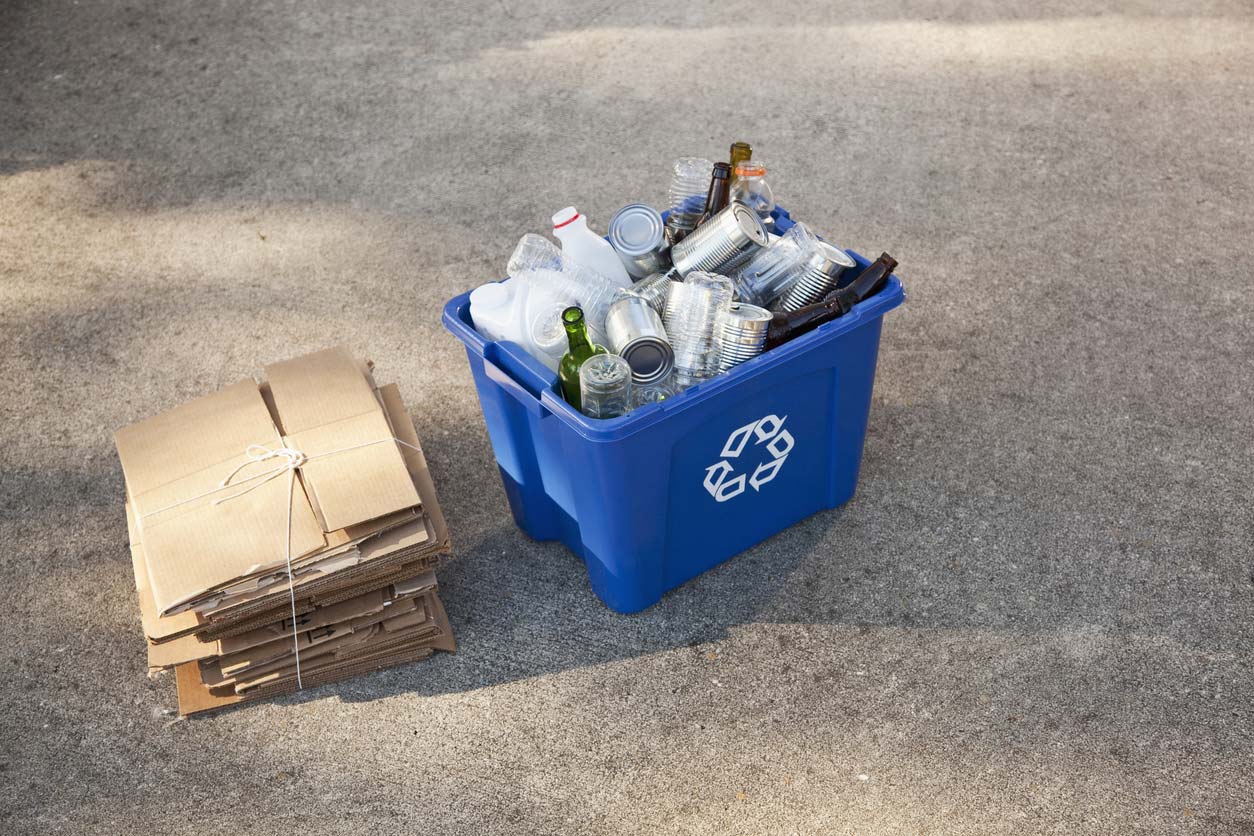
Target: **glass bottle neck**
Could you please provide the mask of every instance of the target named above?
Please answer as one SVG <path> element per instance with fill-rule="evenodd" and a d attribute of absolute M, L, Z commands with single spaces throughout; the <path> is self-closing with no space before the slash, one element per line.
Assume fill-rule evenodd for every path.
<path fill-rule="evenodd" d="M 585 323 L 582 319 L 573 323 L 569 322 L 563 323 L 567 334 L 569 348 L 573 352 L 582 349 L 590 348 L 590 343 L 588 337 Z"/>

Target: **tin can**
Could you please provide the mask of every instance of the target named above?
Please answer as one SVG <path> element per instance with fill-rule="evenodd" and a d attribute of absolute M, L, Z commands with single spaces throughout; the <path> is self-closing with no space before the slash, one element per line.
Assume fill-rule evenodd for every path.
<path fill-rule="evenodd" d="M 668 246 L 665 227 L 661 214 L 647 204 L 635 203 L 623 207 L 612 217 L 608 227 L 608 238 L 628 272 L 633 278 L 640 279 L 654 273 L 663 272 L 669 267 Z"/>
<path fill-rule="evenodd" d="M 719 329 L 719 371 L 725 371 L 762 353 L 765 341 L 772 318 L 772 314 L 763 308 L 742 302 L 734 302 L 722 316 Z"/>
<path fill-rule="evenodd" d="M 693 271 L 726 272 L 741 265 L 769 244 L 769 236 L 756 212 L 743 203 L 735 201 L 705 222 L 673 247 L 671 253 L 674 265 L 682 277 Z"/>
<path fill-rule="evenodd" d="M 664 318 L 668 296 L 669 286 L 673 280 L 670 273 L 656 273 L 636 282 L 627 292 L 645 299 L 660 317 Z"/>
<path fill-rule="evenodd" d="M 606 332 L 612 351 L 627 361 L 631 368 L 634 383 L 647 384 L 661 379 L 671 372 L 674 362 L 674 352 L 660 318 L 652 306 L 645 299 L 635 296 L 624 296 L 612 304 L 606 320 Z"/>
<path fill-rule="evenodd" d="M 781 311 L 790 312 L 823 299 L 828 292 L 835 287 L 841 274 L 848 268 L 855 266 L 853 259 L 841 249 L 821 240 L 816 240 L 814 250 L 805 264 L 798 277 L 780 299 L 778 306 Z"/>

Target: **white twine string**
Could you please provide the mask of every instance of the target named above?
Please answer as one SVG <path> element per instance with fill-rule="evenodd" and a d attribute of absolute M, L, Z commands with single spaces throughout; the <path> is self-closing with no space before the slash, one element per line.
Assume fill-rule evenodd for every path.
<path fill-rule="evenodd" d="M 215 506 L 248 493 L 284 473 L 288 474 L 288 491 L 285 554 L 290 606 L 294 631 L 293 636 L 296 681 L 299 690 L 303 690 L 299 645 L 299 632 L 296 628 L 296 613 L 291 541 L 295 482 L 298 469 L 311 461 L 390 441 L 419 452 L 420 448 L 392 436 L 311 455 L 287 446 L 272 448 L 253 443 L 245 449 L 246 461 L 239 464 L 215 487 L 192 497 L 143 514 L 140 518 L 147 518 L 199 500 L 232 487 L 251 482 L 250 486 L 227 496 L 213 500 Z M 274 459 L 282 459 L 281 465 L 231 484 L 234 477 L 247 467 Z"/>

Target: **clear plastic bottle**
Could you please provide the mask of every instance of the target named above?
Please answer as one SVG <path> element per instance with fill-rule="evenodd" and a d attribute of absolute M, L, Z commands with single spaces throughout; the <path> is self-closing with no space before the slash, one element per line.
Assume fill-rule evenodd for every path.
<path fill-rule="evenodd" d="M 719 349 L 716 329 L 724 313 L 732 302 L 733 292 L 731 281 L 727 278 L 713 273 L 694 271 L 687 275 L 684 282 L 671 282 L 664 325 L 674 352 L 674 378 L 677 392 L 718 373 Z"/>
<path fill-rule="evenodd" d="M 771 213 L 776 204 L 772 189 L 765 180 L 766 168 L 760 161 L 744 160 L 736 165 L 732 182 L 731 199 L 743 202 L 755 211 L 768 229 L 772 229 L 774 223 Z"/>
<path fill-rule="evenodd" d="M 711 180 L 714 165 L 712 161 L 702 158 L 683 157 L 674 161 L 668 194 L 669 214 L 666 225 L 669 242 L 675 244 L 694 228 L 703 211 Z"/>

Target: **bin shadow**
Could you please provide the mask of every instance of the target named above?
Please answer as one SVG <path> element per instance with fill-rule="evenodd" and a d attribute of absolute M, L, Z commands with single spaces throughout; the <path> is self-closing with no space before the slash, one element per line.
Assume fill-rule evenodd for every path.
<path fill-rule="evenodd" d="M 497 524 L 475 543 L 457 548 L 457 555 L 439 573 L 441 594 L 460 647 L 455 655 L 439 654 L 430 661 L 410 666 L 367 689 L 340 695 L 347 701 L 367 701 L 400 693 L 435 695 L 460 692 L 687 647 L 696 647 L 726 638 L 734 628 L 759 621 L 806 562 L 822 559 L 822 543 L 831 529 L 840 525 L 845 508 L 821 512 L 666 594 L 658 604 L 642 612 L 626 616 L 608 609 L 591 590 L 584 562 L 559 542 L 535 542 L 511 524 Z M 808 621 L 819 613 L 797 611 L 789 621 Z M 826 616 L 838 616 L 842 606 L 836 599 Z"/>

